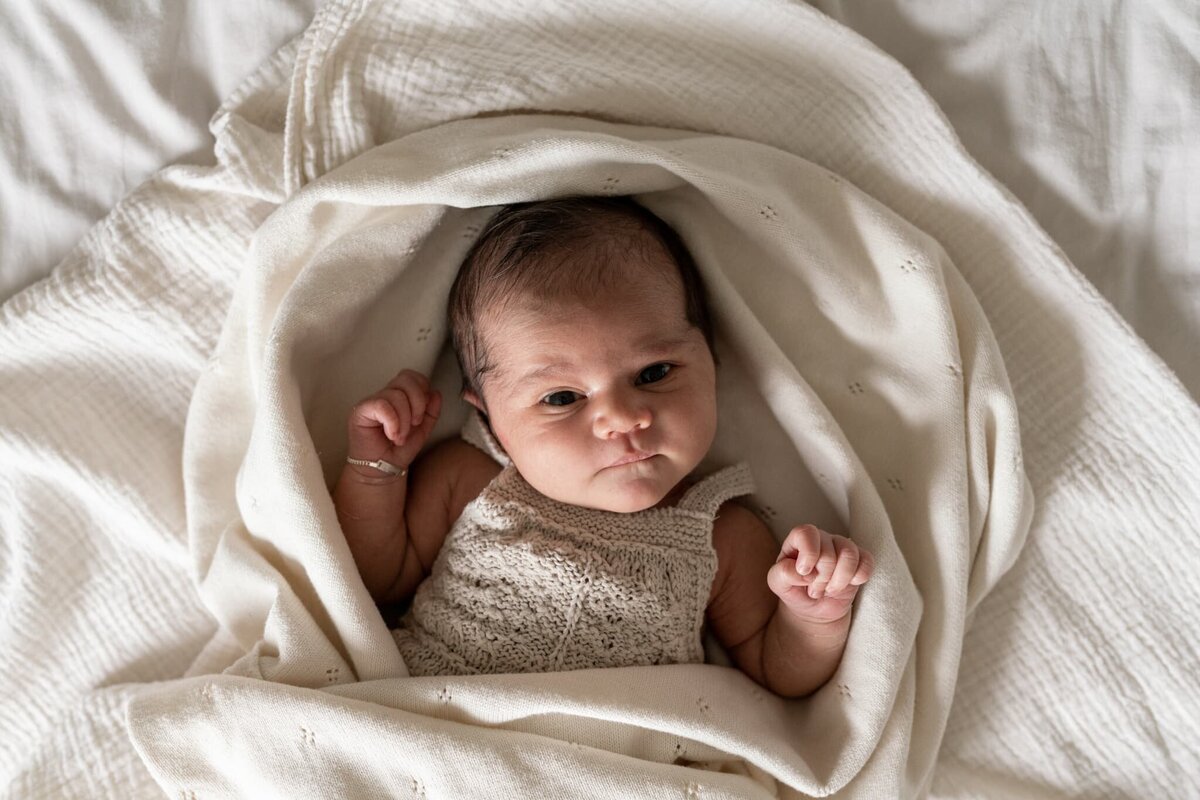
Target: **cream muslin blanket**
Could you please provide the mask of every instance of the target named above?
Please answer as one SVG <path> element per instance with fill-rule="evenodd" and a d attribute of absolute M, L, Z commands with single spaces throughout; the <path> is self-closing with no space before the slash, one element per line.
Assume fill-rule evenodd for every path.
<path fill-rule="evenodd" d="M 603 15 L 559 4 L 344 2 L 325 5 L 305 34 L 264 66 L 216 116 L 217 168 L 168 170 L 123 202 L 51 278 L 3 307 L 4 374 L 31 415 L 4 399 L 5 457 L 42 467 L 14 473 L 25 517 L 51 526 L 49 556 L 26 523 L 4 542 L 25 580 L 13 582 L 16 692 L 37 704 L 5 699 L 5 773 L 14 792 L 31 795 L 148 794 L 156 784 L 173 796 L 871 797 L 1020 792 L 1026 787 L 1070 785 L 1071 769 L 1130 751 L 1129 784 L 1152 782 L 1160 764 L 1196 764 L 1186 746 L 1188 621 L 1169 607 L 1195 578 L 1163 583 L 1128 569 L 1129 539 L 1173 543 L 1197 518 L 1197 500 L 1172 477 L 1196 473 L 1198 416 L 1178 385 L 1066 263 L 1020 207 L 966 158 L 935 109 L 898 66 L 803 5 L 608 4 Z M 458 385 L 445 345 L 444 300 L 457 265 L 495 204 L 560 195 L 629 193 L 671 223 L 689 244 L 706 278 L 719 328 L 721 425 L 708 467 L 747 458 L 760 485 L 753 504 L 779 535 L 803 520 L 852 535 L 877 555 L 878 572 L 861 594 L 844 660 L 833 680 L 809 700 L 784 702 L 720 663 L 530 675 L 411 678 L 356 573 L 326 489 L 342 468 L 347 410 L 403 366 L 427 370 L 450 397 Z M 1135 698 L 1155 736 L 1121 733 L 1113 744 L 1072 734 L 1129 718 L 1129 691 L 1062 703 L 1059 686 L 1072 681 L 1108 689 L 1109 668 L 1135 666 L 1158 688 Z M 1132 597 L 1161 608 L 1167 656 L 1157 660 L 1101 627 Z M 71 489 L 60 528 L 49 524 L 47 475 Z M 60 598 L 41 577 L 54 555 L 79 582 Z M 451 403 L 435 436 L 453 436 L 465 410 Z M 1157 414 L 1143 413 L 1134 400 L 1143 391 L 1157 398 Z M 1076 625 L 1056 625 L 1055 598 Z M 52 423 L 74 414 L 80 436 Z M 93 371 L 79 402 L 79 364 Z M 1141 567 L 1167 573 L 1154 553 Z M 1174 564 L 1198 560 L 1180 548 Z"/>

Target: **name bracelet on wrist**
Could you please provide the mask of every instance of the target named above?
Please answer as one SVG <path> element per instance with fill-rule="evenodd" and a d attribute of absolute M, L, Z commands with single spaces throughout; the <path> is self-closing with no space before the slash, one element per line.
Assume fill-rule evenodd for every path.
<path fill-rule="evenodd" d="M 373 468 L 389 475 L 404 477 L 408 471 L 406 467 L 399 467 L 381 459 L 379 460 L 371 461 L 347 457 L 347 463 L 354 465 L 369 467 Z"/>

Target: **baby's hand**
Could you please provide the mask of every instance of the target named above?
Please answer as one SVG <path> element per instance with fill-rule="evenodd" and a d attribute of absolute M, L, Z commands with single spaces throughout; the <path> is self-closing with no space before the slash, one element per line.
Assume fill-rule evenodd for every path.
<path fill-rule="evenodd" d="M 847 538 L 825 532 L 812 525 L 801 525 L 791 530 L 784 541 L 776 563 L 768 572 L 768 586 L 799 617 L 816 622 L 829 622 L 845 617 L 860 586 L 868 580 L 873 570 L 872 555 Z"/>
<path fill-rule="evenodd" d="M 349 418 L 349 457 L 370 461 L 381 459 L 400 467 L 407 467 L 416 457 L 428 438 L 440 414 L 442 399 L 440 392 L 432 389 L 429 380 L 418 372 L 406 369 L 402 371 L 381 391 L 363 400 L 354 407 Z M 371 468 L 355 467 L 362 470 L 375 474 Z"/>

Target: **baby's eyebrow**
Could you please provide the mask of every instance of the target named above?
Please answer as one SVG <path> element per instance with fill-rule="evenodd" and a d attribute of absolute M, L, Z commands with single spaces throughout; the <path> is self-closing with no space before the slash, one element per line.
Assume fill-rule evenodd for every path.
<path fill-rule="evenodd" d="M 632 349 L 632 353 L 644 359 L 649 360 L 670 353 L 690 343 L 685 337 L 665 339 L 657 337 L 647 337 L 635 343 Z M 569 371 L 576 365 L 572 362 L 559 360 L 546 363 L 524 373 L 516 379 L 518 383 L 527 381 L 536 380 L 551 375 Z"/>
<path fill-rule="evenodd" d="M 523 382 L 538 379 L 550 375 L 567 371 L 573 366 L 570 362 L 559 361 L 549 363 L 529 371 L 525 373 L 518 378 L 518 382 Z"/>

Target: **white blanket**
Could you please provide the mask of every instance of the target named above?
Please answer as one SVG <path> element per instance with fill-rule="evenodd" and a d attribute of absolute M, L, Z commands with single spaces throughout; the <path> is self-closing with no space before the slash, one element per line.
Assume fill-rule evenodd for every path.
<path fill-rule="evenodd" d="M 1117 0 L 990 0 L 887 3 L 811 0 L 810 4 L 864 36 L 908 68 L 946 114 L 968 153 L 1012 192 L 1084 275 L 1179 376 L 1195 397 L 1200 397 L 1200 271 L 1194 244 L 1200 237 L 1200 182 L 1191 180 L 1200 146 L 1200 105 L 1191 101 L 1200 75 L 1200 27 L 1187 24 L 1193 0 L 1161 0 L 1132 4 Z M 6 124 L 0 147 L 0 301 L 45 275 L 118 200 L 168 163 L 213 164 L 209 122 L 218 106 L 254 68 L 307 25 L 320 0 L 257 0 L 252 4 L 143 0 L 130 15 L 127 2 L 78 0 L 0 3 L 0 116 Z"/>
<path fill-rule="evenodd" d="M 50 281 L 17 298 L 0 319 L 4 451 L 15 509 L 5 520 L 6 594 L 14 600 L 4 665 L 18 691 L 3 701 L 5 774 L 18 794 L 139 793 L 153 786 L 121 737 L 120 712 L 130 696 L 129 729 L 153 778 L 176 795 L 381 793 L 563 795 L 916 794 L 928 785 L 958 681 L 939 791 L 1021 792 L 1006 776 L 1013 765 L 1037 787 L 1115 776 L 1128 785 L 1184 790 L 1197 762 L 1186 727 L 1196 716 L 1190 620 L 1179 608 L 1193 583 L 1182 534 L 1197 521 L 1196 498 L 1172 478 L 1197 474 L 1197 413 L 1173 380 L 1088 289 L 1016 205 L 966 159 L 928 101 L 887 58 L 802 6 L 768 5 L 746 20 L 728 9 L 615 6 L 601 19 L 550 8 L 347 4 L 326 6 L 302 41 L 282 51 L 217 115 L 218 167 L 169 171 L 121 204 Z M 713 460 L 749 454 L 760 478 L 759 509 L 779 531 L 802 518 L 850 532 L 880 553 L 881 570 L 863 594 L 843 670 L 812 702 L 787 704 L 759 692 L 732 669 L 687 667 L 446 680 L 409 679 L 355 576 L 323 488 L 339 469 L 345 408 L 400 365 L 434 367 L 443 334 L 439 302 L 487 204 L 569 192 L 635 192 L 685 234 L 713 287 L 726 356 L 722 438 Z M 958 672 L 965 619 L 1017 554 L 1028 508 L 1001 354 L 1011 375 L 1038 512 L 1026 558 L 977 613 Z M 1040 720 L 1062 689 L 1045 678 L 1101 684 L 1133 666 L 1152 691 L 1094 694 Z M 1149 660 L 1128 623 L 1117 637 L 1095 624 L 1131 607 L 1159 611 Z M 184 404 L 227 310 L 221 341 L 198 386 L 187 424 L 186 482 L 177 473 Z M 179 676 L 190 663 L 193 676 L 232 666 L 231 674 L 148 687 L 104 685 Z M 1112 738 L 1073 737 L 1078 730 L 1116 723 Z M 67 584 L 40 577 L 71 555 Z M 1137 408 L 1141 391 L 1157 399 L 1157 414 Z M 198 598 L 227 628 L 217 636 Z M 81 381 L 77 365 L 110 367 Z"/>
<path fill-rule="evenodd" d="M 870 40 L 905 66 L 945 113 L 968 152 L 1019 199 L 1064 253 L 1175 373 L 1196 400 L 1200 395 L 1200 258 L 1196 257 L 1200 233 L 1200 137 L 1200 31 L 1195 0 L 1148 0 L 1131 4 L 1120 0 L 995 0 L 904 2 L 813 0 L 811 4 Z"/>

